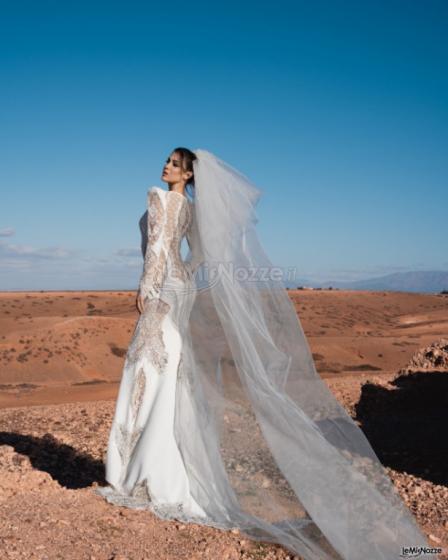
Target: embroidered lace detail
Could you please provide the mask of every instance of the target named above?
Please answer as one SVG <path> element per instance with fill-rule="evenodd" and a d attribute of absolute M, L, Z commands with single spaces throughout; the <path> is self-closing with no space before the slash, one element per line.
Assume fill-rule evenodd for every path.
<path fill-rule="evenodd" d="M 140 409 L 144 394 L 146 383 L 146 376 L 143 367 L 140 367 L 134 381 L 133 391 L 131 403 L 132 421 L 135 424 Z"/>
<path fill-rule="evenodd" d="M 154 244 L 158 239 L 162 230 L 163 220 L 163 209 L 162 202 L 160 196 L 156 190 L 150 190 L 148 197 L 148 236 L 150 244 Z"/>
<path fill-rule="evenodd" d="M 159 240 L 164 226 L 164 210 L 162 201 L 160 195 L 156 189 L 151 189 L 148 194 L 147 239 L 143 270 L 140 281 L 139 288 L 144 300 L 159 297 L 164 282 L 167 260 L 167 255 L 163 249 L 162 244 Z"/>
<path fill-rule="evenodd" d="M 192 219 L 192 211 L 190 203 L 186 197 L 174 191 L 164 191 L 158 188 L 153 188 L 149 191 L 148 200 L 147 239 L 143 271 L 140 281 L 139 290 L 145 300 L 160 297 L 168 269 L 173 278 L 178 278 L 187 283 L 191 276 L 191 271 L 187 263 L 182 260 L 180 252 L 181 240 L 188 230 Z M 165 200 L 161 195 L 162 191 L 165 195 Z"/>
<path fill-rule="evenodd" d="M 131 428 L 128 430 L 124 424 L 118 423 L 116 427 L 115 437 L 117 446 L 122 462 L 123 476 L 135 446 L 140 436 L 143 429 L 136 427 L 136 423 L 143 398 L 146 384 L 146 376 L 143 368 L 141 366 L 133 381 L 130 404 L 131 410 Z"/>
<path fill-rule="evenodd" d="M 142 294 L 144 299 L 149 299 L 159 297 L 165 279 L 166 265 L 167 258 L 166 254 L 162 249 L 157 253 L 148 245 L 145 257 L 144 271 L 140 288 Z"/>
<path fill-rule="evenodd" d="M 117 423 L 115 435 L 117 448 L 119 452 L 122 461 L 123 469 L 126 467 L 132 454 L 134 448 L 142 431 L 142 428 L 134 428 L 128 431 L 123 424 Z"/>
<path fill-rule="evenodd" d="M 167 252 L 170 256 L 171 262 L 171 273 L 173 278 L 176 277 L 187 283 L 189 277 L 189 273 L 181 257 L 180 250 L 180 243 L 189 226 L 190 212 L 189 204 L 186 198 L 182 195 L 178 196 L 170 197 L 167 198 L 165 230 L 164 233 L 165 247 Z"/>
<path fill-rule="evenodd" d="M 238 528 L 223 518 L 218 521 L 208 515 L 203 516 L 190 513 L 191 501 L 168 503 L 157 502 L 151 490 L 151 485 L 147 478 L 136 483 L 132 490 L 125 492 L 123 487 L 130 460 L 144 428 L 137 426 L 138 415 L 142 405 L 147 385 L 151 382 L 144 370 L 146 363 L 151 363 L 159 374 L 166 373 L 169 355 L 164 343 L 162 326 L 164 320 L 171 309 L 171 305 L 161 297 L 168 269 L 176 277 L 186 281 L 191 274 L 190 263 L 183 263 L 180 253 L 180 244 L 183 237 L 190 229 L 193 218 L 193 211 L 188 199 L 180 194 L 153 187 L 148 194 L 148 208 L 145 255 L 143 272 L 139 287 L 146 304 L 137 322 L 127 353 L 125 366 L 138 368 L 131 391 L 130 404 L 130 422 L 116 424 L 114 437 L 122 463 L 121 477 L 117 487 L 111 485 L 96 488 L 94 492 L 104 497 L 110 503 L 131 508 L 149 510 L 162 519 L 201 524 L 221 529 Z M 177 379 L 181 379 L 185 374 L 184 367 L 184 358 L 181 352 L 177 369 Z"/>
<path fill-rule="evenodd" d="M 162 322 L 170 309 L 170 305 L 163 300 L 154 298 L 147 301 L 144 311 L 140 316 L 136 326 L 135 332 L 127 351 L 127 361 L 131 364 L 135 364 L 144 357 L 153 364 L 158 373 L 163 373 L 168 363 L 168 356 L 163 339 Z"/>
<path fill-rule="evenodd" d="M 148 487 L 147 480 L 145 479 L 135 484 L 133 488 L 131 493 L 132 497 L 136 498 L 140 500 L 145 503 L 153 501 Z"/>
<path fill-rule="evenodd" d="M 183 200 L 179 197 L 175 197 L 169 196 L 166 202 L 166 216 L 164 234 L 165 246 L 168 252 L 171 247 L 172 241 L 175 236 L 175 232 L 177 228 L 178 224 L 179 209 L 181 204 L 183 204 Z"/>
<path fill-rule="evenodd" d="M 241 529 L 242 525 L 236 525 L 228 521 L 217 521 L 212 517 L 208 515 L 202 516 L 190 514 L 186 509 L 185 504 L 181 502 L 167 503 L 155 503 L 151 499 L 146 480 L 137 484 L 132 493 L 128 495 L 120 492 L 110 485 L 95 488 L 94 493 L 100 495 L 112 504 L 139 510 L 149 510 L 161 519 L 168 520 L 175 520 L 185 523 L 193 523 L 225 530 L 234 529 Z"/>

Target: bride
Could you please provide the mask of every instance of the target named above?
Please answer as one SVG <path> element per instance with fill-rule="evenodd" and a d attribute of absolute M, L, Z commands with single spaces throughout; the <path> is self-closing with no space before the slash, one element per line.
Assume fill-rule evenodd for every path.
<path fill-rule="evenodd" d="M 147 210 L 140 222 L 144 263 L 136 304 L 140 314 L 127 352 L 107 448 L 106 471 L 107 486 L 95 490 L 113 504 L 152 511 L 161 518 L 203 524 L 223 529 L 238 528 L 252 539 L 281 544 L 307 560 L 392 560 L 401 556 L 402 547 L 421 547 L 420 558 L 429 558 L 428 543 L 360 428 L 335 398 L 317 372 L 303 329 L 281 279 L 261 246 L 255 227 L 257 220 L 255 208 L 262 192 L 247 177 L 208 151 L 178 147 L 167 158 L 161 179 L 168 185 L 168 191 L 156 185 L 148 189 Z M 185 236 L 189 247 L 186 259 L 181 258 L 180 247 Z"/>

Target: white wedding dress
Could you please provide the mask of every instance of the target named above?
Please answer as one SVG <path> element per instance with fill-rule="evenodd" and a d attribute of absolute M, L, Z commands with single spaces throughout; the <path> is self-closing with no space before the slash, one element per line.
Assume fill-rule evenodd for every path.
<path fill-rule="evenodd" d="M 310 347 L 291 299 L 277 275 L 265 274 L 274 269 L 257 236 L 255 206 L 262 193 L 236 170 L 206 150 L 197 150 L 193 164 L 195 181 L 194 203 L 179 193 L 154 186 L 148 191 L 148 212 L 140 219 L 143 241 L 144 267 L 139 286 L 146 305 L 138 320 L 127 352 L 107 449 L 106 478 L 108 485 L 94 490 L 113 504 L 153 511 L 157 516 L 227 529 L 235 527 L 254 540 L 279 543 L 308 560 L 392 560 L 400 558 L 401 546 L 427 546 L 427 541 L 364 434 L 317 373 Z M 186 260 L 181 260 L 181 241 L 186 236 L 190 250 Z M 429 558 L 431 553 L 421 552 L 420 558 Z"/>
<path fill-rule="evenodd" d="M 110 485 L 95 491 L 112 503 L 129 507 L 149 509 L 161 517 L 192 520 L 196 517 L 206 519 L 206 514 L 191 495 L 186 470 L 173 434 L 176 385 L 182 373 L 182 361 L 183 345 L 189 342 L 184 333 L 195 297 L 193 278 L 194 262 L 183 262 L 180 253 L 181 242 L 185 234 L 191 241 L 192 229 L 192 204 L 184 195 L 155 186 L 148 190 L 148 210 L 140 221 L 145 259 L 139 288 L 145 300 L 145 307 L 136 324 L 126 357 L 108 444 L 106 464 L 106 480 Z"/>

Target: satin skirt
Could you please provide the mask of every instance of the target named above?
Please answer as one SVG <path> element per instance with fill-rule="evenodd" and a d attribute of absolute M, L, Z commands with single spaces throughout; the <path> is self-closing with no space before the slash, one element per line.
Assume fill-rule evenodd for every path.
<path fill-rule="evenodd" d="M 203 521 L 207 522 L 207 515 L 191 494 L 185 465 L 174 436 L 174 421 L 177 385 L 182 373 L 183 348 L 186 338 L 184 334 L 195 296 L 195 291 L 183 283 L 162 291 L 160 298 L 146 301 L 144 310 L 137 322 L 126 356 L 116 404 L 115 412 L 109 436 L 106 460 L 106 487 L 99 487 L 94 491 L 114 504 L 139 509 L 150 509 L 160 517 Z"/>

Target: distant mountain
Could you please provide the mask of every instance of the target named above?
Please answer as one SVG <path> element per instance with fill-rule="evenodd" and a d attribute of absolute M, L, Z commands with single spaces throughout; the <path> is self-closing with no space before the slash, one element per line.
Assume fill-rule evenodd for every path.
<path fill-rule="evenodd" d="M 337 281 L 315 282 L 311 280 L 300 280 L 292 282 L 290 281 L 285 282 L 287 287 L 294 289 L 300 286 L 319 288 L 327 288 L 329 287 L 343 289 L 380 291 L 381 290 L 415 292 L 438 293 L 444 290 L 448 290 L 448 271 L 409 271 L 411 272 L 394 273 L 379 277 L 354 281 Z"/>

